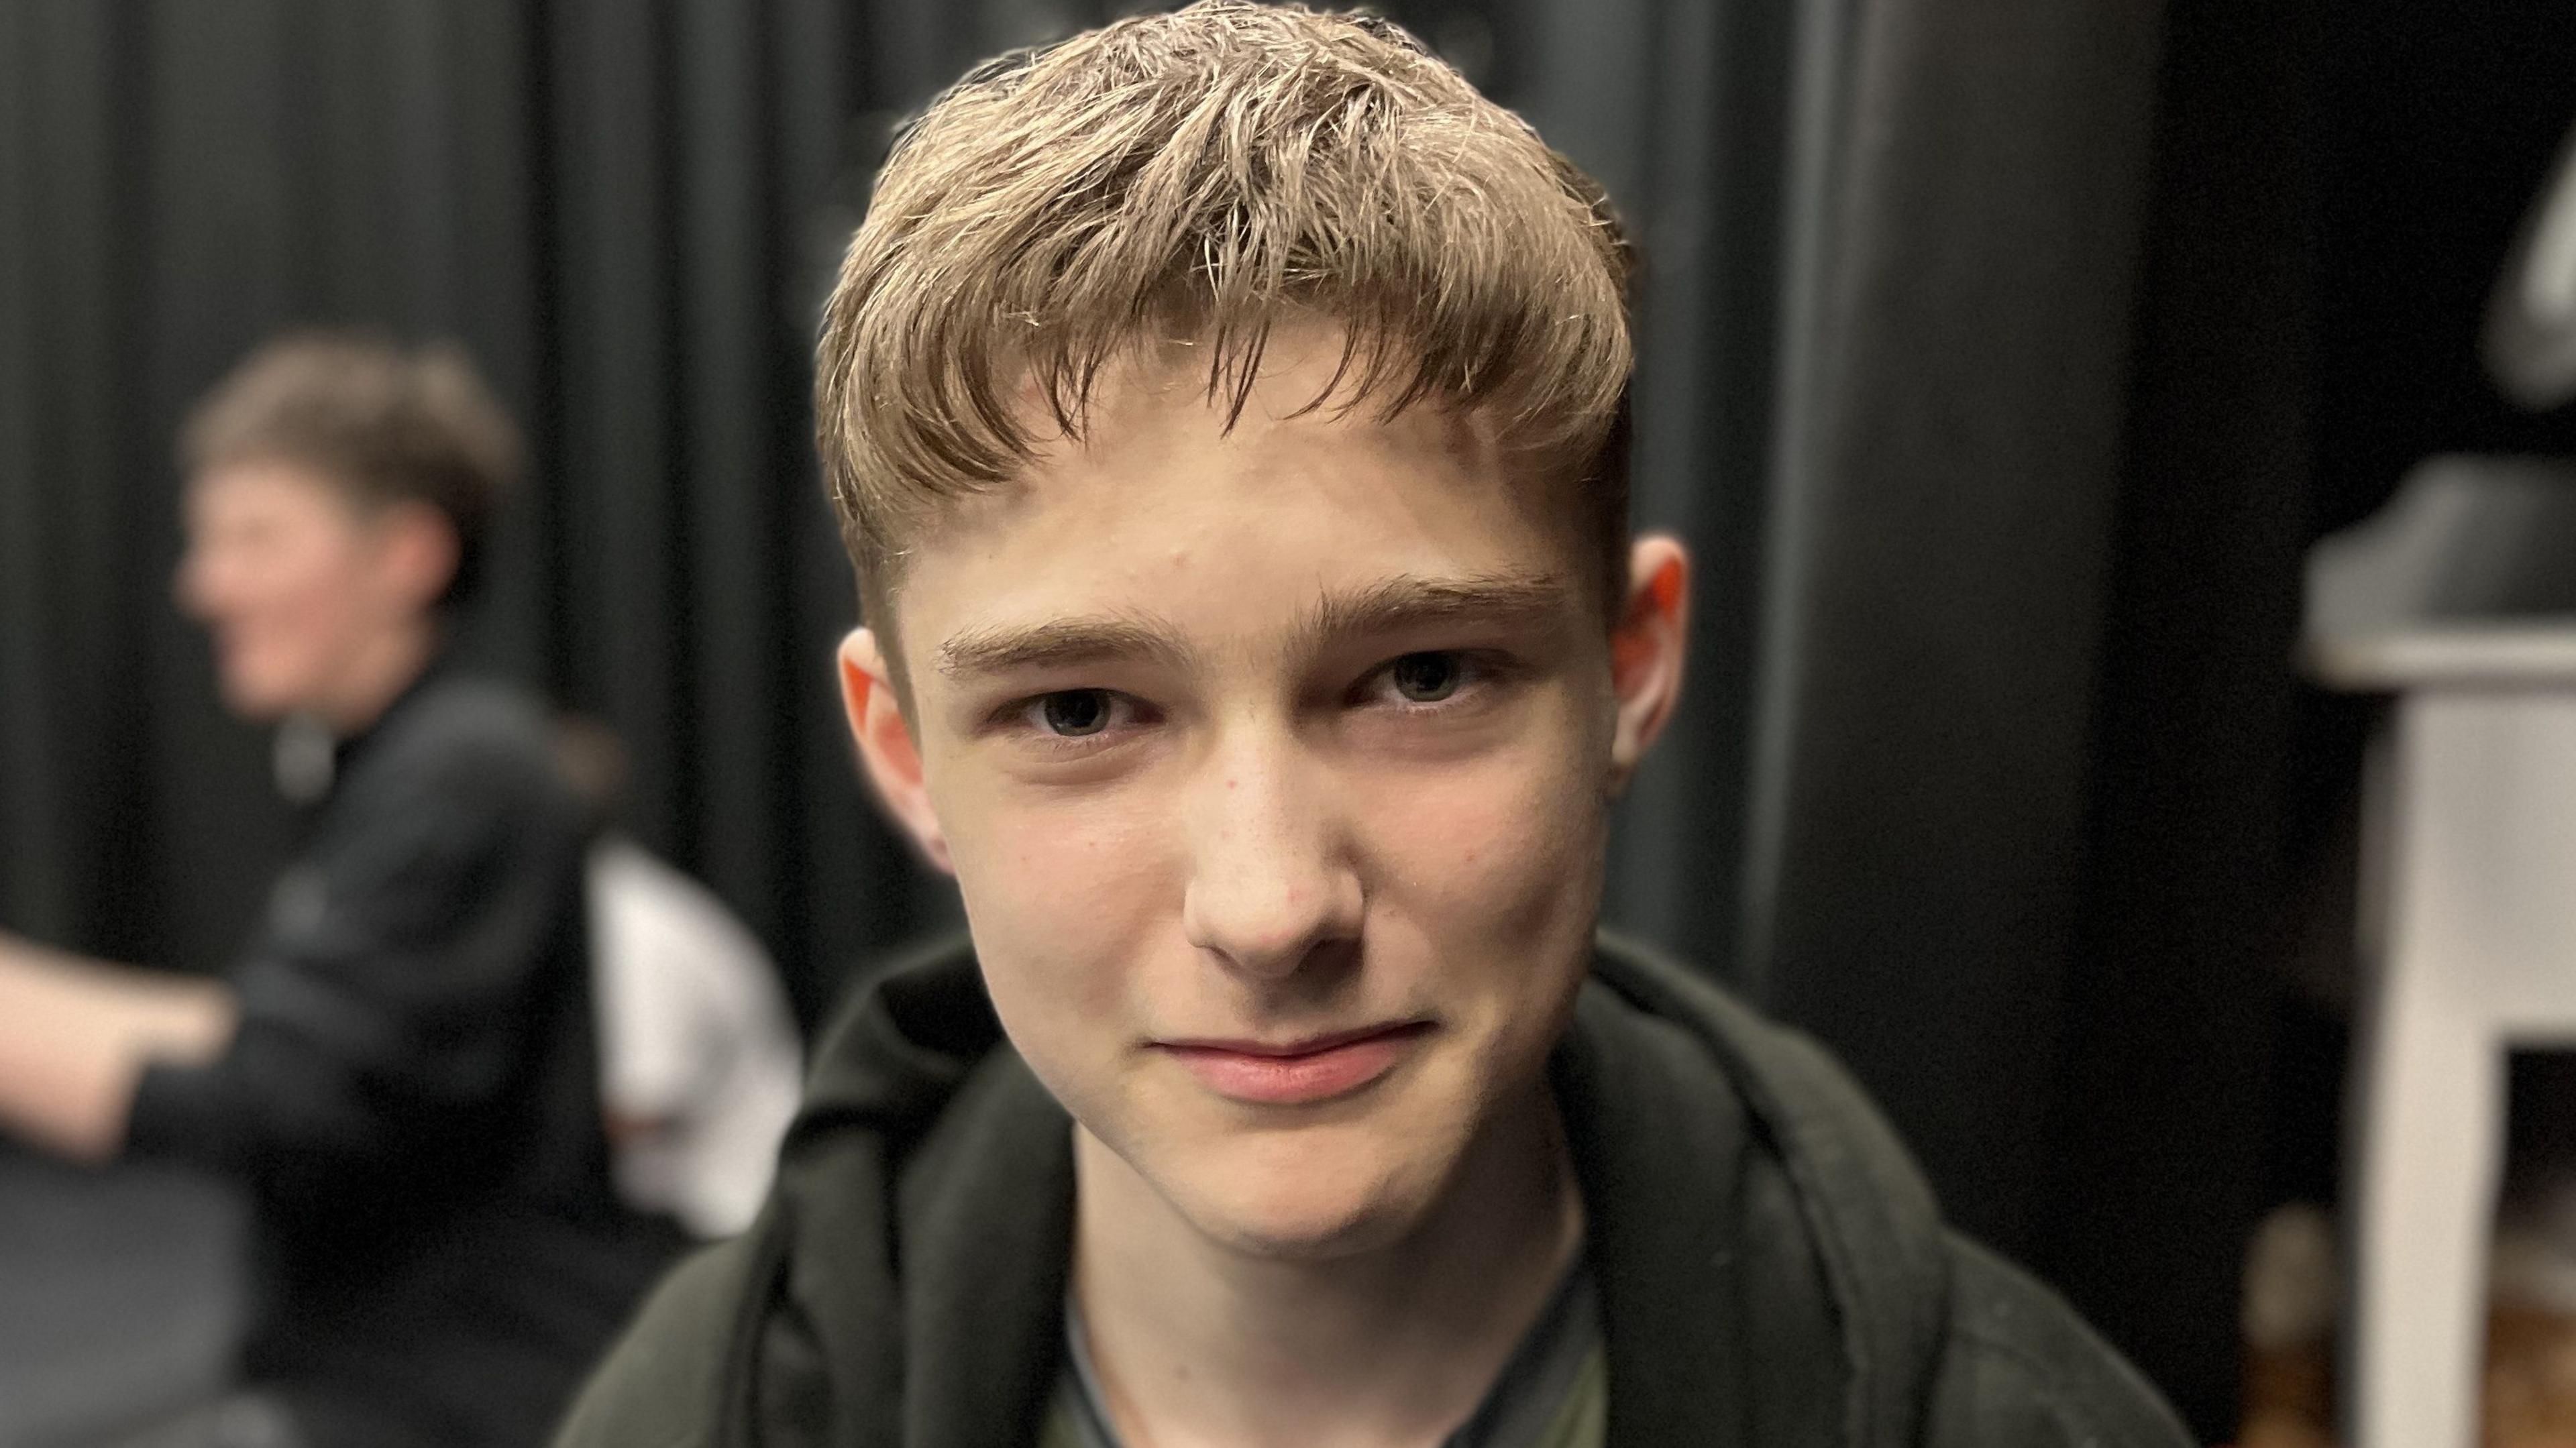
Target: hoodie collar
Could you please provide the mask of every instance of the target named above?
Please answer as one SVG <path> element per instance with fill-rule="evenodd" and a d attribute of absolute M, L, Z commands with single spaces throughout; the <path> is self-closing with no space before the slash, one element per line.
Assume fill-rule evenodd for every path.
<path fill-rule="evenodd" d="M 1764 1384 L 1749 1371 L 1779 1325 L 1762 1319 L 1763 1273 L 1789 1261 L 1819 1280 L 1824 1362 L 1808 1368 L 1842 1398 L 1830 1441 L 1862 1448 L 1910 1444 L 1948 1315 L 1942 1234 L 1927 1190 L 1888 1130 L 1843 1073 L 1803 1038 L 1762 1021 L 1700 975 L 1638 946 L 1605 938 L 1568 1034 L 1550 1064 L 1584 1192 L 1609 1354 L 1611 1444 L 1752 1444 L 1762 1437 Z M 902 1443 L 945 1448 L 1032 1441 L 1061 1361 L 1061 1307 L 1070 1243 L 1073 1183 L 1069 1119 L 1004 1039 L 969 949 L 953 943 L 881 974 L 818 1050 L 806 1106 L 788 1140 L 771 1221 L 780 1302 L 813 1338 L 809 1384 L 830 1406 L 829 1444 Z M 1785 1211 L 1749 1212 L 1747 1163 L 1758 1161 L 1790 1199 Z"/>

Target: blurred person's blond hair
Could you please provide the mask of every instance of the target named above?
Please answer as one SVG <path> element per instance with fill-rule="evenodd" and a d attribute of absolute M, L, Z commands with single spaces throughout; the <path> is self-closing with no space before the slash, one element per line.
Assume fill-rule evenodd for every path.
<path fill-rule="evenodd" d="M 411 349 L 358 333 L 306 332 L 279 337 L 252 351 L 192 410 L 179 433 L 179 465 L 191 477 L 234 464 L 285 463 L 308 469 L 363 508 L 412 501 L 442 515 L 456 535 L 459 562 L 441 602 L 451 606 L 470 599 L 481 580 L 494 515 L 522 466 L 523 444 L 510 417 L 460 348 L 442 342 Z"/>
<path fill-rule="evenodd" d="M 1051 439 L 1079 440 L 1095 381 L 1121 355 L 1165 348 L 1204 367 L 1207 396 L 1232 422 L 1246 405 L 1272 326 L 1292 316 L 1319 316 L 1342 329 L 1343 365 L 1313 406 L 1392 413 L 1425 402 L 1475 416 L 1521 461 L 1565 482 L 1598 549 L 1605 599 L 1625 585 L 1629 248 L 1600 188 L 1406 33 L 1376 18 L 1218 0 L 1137 18 L 982 66 L 934 101 L 897 141 L 829 300 L 817 358 L 819 450 L 870 623 L 886 633 L 902 557 L 950 500 L 1003 485 Z"/>

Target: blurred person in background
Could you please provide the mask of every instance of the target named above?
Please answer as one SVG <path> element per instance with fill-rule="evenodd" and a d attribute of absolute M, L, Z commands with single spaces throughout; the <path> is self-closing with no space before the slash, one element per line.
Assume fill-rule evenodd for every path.
<path fill-rule="evenodd" d="M 226 978 L 208 981 L 80 959 L 0 936 L 0 1130 L 80 1162 L 151 1157 L 194 1164 L 243 1183 L 258 1222 L 253 1314 L 238 1390 L 114 1441 L 142 1445 L 519 1445 L 540 1439 L 572 1384 L 662 1255 L 663 1241 L 615 1200 L 602 1128 L 583 907 L 584 810 L 556 763 L 547 714 L 514 689 L 468 676 L 446 658 L 452 621 L 480 583 L 494 508 L 520 466 L 513 426 L 460 354 L 315 334 L 262 347 L 200 403 L 181 436 L 187 545 L 175 586 L 181 606 L 209 629 L 227 707 L 279 727 L 279 783 L 310 810 L 299 855 L 276 882 L 262 927 Z"/>
<path fill-rule="evenodd" d="M 792 1015 L 773 962 L 749 928 L 706 886 L 651 853 L 613 823 L 625 773 L 625 751 L 613 733 L 597 720 L 575 717 L 561 724 L 560 745 L 565 769 L 594 815 L 586 878 L 605 1115 L 619 1193 L 630 1207 L 668 1217 L 700 1240 L 731 1236 L 750 1224 L 768 1190 L 777 1148 L 798 1103 L 801 1054 Z"/>

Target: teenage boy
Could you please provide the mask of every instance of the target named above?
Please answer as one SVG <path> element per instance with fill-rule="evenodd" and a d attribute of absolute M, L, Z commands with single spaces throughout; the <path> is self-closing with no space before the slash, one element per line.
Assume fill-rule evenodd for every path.
<path fill-rule="evenodd" d="M 176 584 L 181 603 L 210 629 L 226 704 L 245 718 L 287 722 L 280 776 L 313 797 L 304 842 L 237 969 L 217 983 L 75 959 L 0 936 L 0 1131 L 78 1160 L 152 1156 L 198 1164 L 246 1184 L 259 1230 L 255 1314 L 240 1390 L 135 1431 L 154 1448 L 506 1445 L 539 1442 L 654 1266 L 653 1237 L 615 1208 L 606 1170 L 583 929 L 583 812 L 553 766 L 551 722 L 530 700 L 443 663 L 448 621 L 479 580 L 489 517 L 519 452 L 509 421 L 459 356 L 316 336 L 276 343 L 254 355 L 201 405 L 184 432 L 186 552 Z"/>
<path fill-rule="evenodd" d="M 1916 1170 L 1839 1069 L 1680 965 L 1595 935 L 1609 804 L 1669 715 L 1683 658 L 1686 559 L 1672 540 L 1626 535 L 1627 255 L 1601 193 L 1515 120 L 1383 22 L 1235 3 L 1121 23 L 976 72 L 922 116 L 890 160 L 829 304 L 818 386 L 821 443 L 860 581 L 866 625 L 842 649 L 839 674 L 864 765 L 892 814 L 963 889 L 972 941 L 878 977 L 824 1045 L 761 1222 L 674 1274 L 583 1397 L 563 1444 L 1264 1445 L 2180 1445 L 2156 1395 L 2043 1288 L 1943 1230 Z"/>

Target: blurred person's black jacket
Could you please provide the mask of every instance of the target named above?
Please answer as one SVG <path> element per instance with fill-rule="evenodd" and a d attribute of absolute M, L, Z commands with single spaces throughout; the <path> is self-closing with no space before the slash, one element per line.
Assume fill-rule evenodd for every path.
<path fill-rule="evenodd" d="M 1759 1018 L 1691 969 L 1606 937 L 1550 1071 L 1587 1207 L 1587 1256 L 1601 1293 L 1609 1383 L 1607 1441 L 1615 1448 L 2185 1448 L 2190 1440 L 2154 1390 L 2047 1288 L 1945 1228 L 1919 1171 L 1856 1084 L 1808 1039 Z M 1002 1035 L 970 948 L 961 943 L 887 971 L 859 996 L 819 1046 L 770 1201 L 750 1232 L 695 1256 L 661 1287 L 573 1409 L 556 1448 L 806 1448 L 850 1444 L 984 1448 L 1033 1443 L 1061 1362 L 1074 1195 L 1071 1120 Z"/>
<path fill-rule="evenodd" d="M 132 1113 L 130 1152 L 197 1163 L 247 1184 L 260 1224 L 253 1330 L 244 1352 L 244 1377 L 287 1402 L 313 1446 L 537 1443 L 660 1259 L 665 1236 L 620 1210 L 611 1192 L 599 1103 L 583 902 L 584 813 L 556 771 L 544 712 L 514 691 L 434 666 L 364 735 L 339 745 L 329 793 L 313 810 L 301 854 L 276 885 L 265 927 L 232 976 L 241 1007 L 238 1032 L 224 1055 L 203 1067 L 156 1066 L 145 1075 Z"/>

